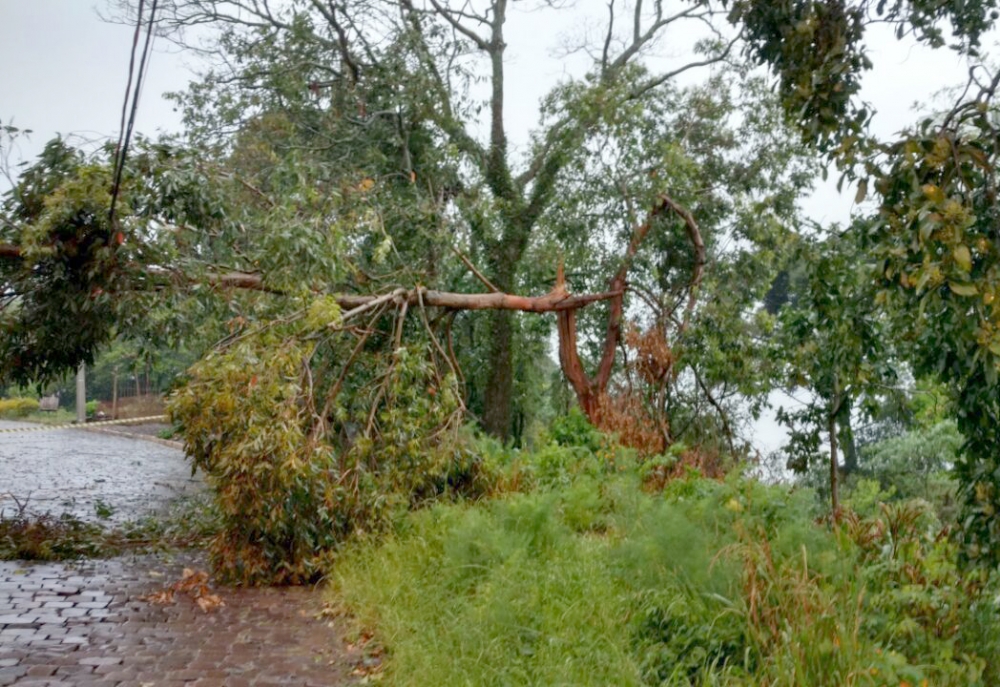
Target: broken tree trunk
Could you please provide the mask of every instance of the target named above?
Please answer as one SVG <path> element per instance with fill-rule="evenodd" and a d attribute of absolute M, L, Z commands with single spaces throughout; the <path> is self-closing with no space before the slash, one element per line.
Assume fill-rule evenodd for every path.
<path fill-rule="evenodd" d="M 682 219 L 694 252 L 691 278 L 688 284 L 688 300 L 679 329 L 686 328 L 696 303 L 698 288 L 703 278 L 706 261 L 706 250 L 698 225 L 689 211 L 665 194 L 661 194 L 657 202 L 651 209 L 643 223 L 633 227 L 633 233 L 619 269 L 611 280 L 608 296 L 610 310 L 601 359 L 594 377 L 588 376 L 578 354 L 575 308 L 558 310 L 559 353 L 562 370 L 576 394 L 581 409 L 593 423 L 597 424 L 601 399 L 607 392 L 620 340 L 628 273 L 640 246 L 649 233 L 656 218 L 669 210 Z M 555 291 L 565 291 L 563 272 L 560 265 Z"/>
<path fill-rule="evenodd" d="M 463 293 L 442 291 L 419 287 L 414 289 L 398 289 L 387 294 L 371 295 L 334 294 L 334 298 L 345 312 L 344 317 L 362 312 L 387 301 L 413 306 L 420 305 L 458 310 L 506 310 L 543 313 L 577 309 L 594 302 L 612 299 L 621 294 L 612 291 L 592 294 L 571 295 L 562 287 L 542 296 L 530 297 L 498 292 L 484 293 Z M 198 278 L 189 278 L 170 269 L 161 267 L 150 267 L 148 273 L 191 283 L 203 283 L 220 288 L 231 288 L 260 291 L 281 295 L 281 291 L 268 286 L 260 274 L 235 270 L 224 272 L 208 272 Z M 22 256 L 20 247 L 8 244 L 0 244 L 0 259 L 20 260 Z"/>

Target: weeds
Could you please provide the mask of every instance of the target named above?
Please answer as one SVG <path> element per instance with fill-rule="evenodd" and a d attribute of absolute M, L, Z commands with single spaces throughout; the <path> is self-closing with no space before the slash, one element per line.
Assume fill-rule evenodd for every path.
<path fill-rule="evenodd" d="M 521 465 L 517 470 L 535 474 L 537 490 L 476 505 L 439 505 L 409 516 L 385 544 L 359 543 L 342 554 L 333 572 L 336 598 L 354 613 L 360 629 L 376 636 L 386 650 L 385 679 L 391 685 L 763 685 L 775 687 L 806 685 L 1000 685 L 995 662 L 1000 625 L 996 600 L 1000 584 L 995 576 L 962 577 L 955 566 L 952 546 L 937 534 L 932 512 L 916 503 L 898 503 L 867 519 L 852 515 L 836 530 L 816 521 L 812 493 L 768 487 L 735 475 L 722 481 L 690 476 L 665 483 L 661 495 L 641 491 L 638 469 L 613 476 L 579 468 L 588 462 L 566 450 L 568 473 L 552 469 L 553 456 L 540 454 L 541 466 Z"/>

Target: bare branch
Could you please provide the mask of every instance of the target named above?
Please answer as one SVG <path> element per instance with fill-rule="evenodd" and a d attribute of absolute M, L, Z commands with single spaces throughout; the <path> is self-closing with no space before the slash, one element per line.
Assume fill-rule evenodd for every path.
<path fill-rule="evenodd" d="M 689 63 L 677 69 L 665 73 L 647 81 L 629 94 L 631 98 L 638 98 L 648 92 L 657 88 L 672 79 L 692 69 L 716 64 L 725 61 L 728 57 L 734 46 L 739 40 L 741 36 L 737 36 L 730 41 L 726 46 L 723 51 L 716 55 L 703 60 Z"/>
<path fill-rule="evenodd" d="M 655 38 L 662 29 L 675 22 L 684 18 L 695 16 L 700 12 L 704 12 L 703 8 L 695 5 L 666 18 L 662 17 L 662 4 L 657 2 L 657 18 L 645 32 L 641 32 L 641 20 L 638 14 L 642 6 L 637 4 L 636 11 L 636 24 L 640 31 L 638 35 L 634 37 L 632 43 L 610 64 L 609 73 L 614 73 L 622 68 L 649 43 Z"/>
<path fill-rule="evenodd" d="M 621 294 L 616 292 L 575 295 L 554 291 L 543 296 L 529 297 L 503 293 L 473 294 L 437 291 L 421 287 L 401 293 L 395 292 L 386 296 L 396 296 L 412 305 L 419 305 L 421 298 L 426 306 L 458 310 L 509 310 L 527 312 L 558 312 L 578 309 L 591 303 L 613 299 Z M 341 307 L 350 308 L 361 307 L 377 299 L 373 296 L 343 295 L 336 295 L 335 298 Z M 387 297 L 381 295 L 382 302 Z M 350 310 L 345 316 L 351 314 Z"/>
<path fill-rule="evenodd" d="M 492 292 L 501 292 L 486 276 L 482 274 L 468 258 L 452 244 L 451 249 L 455 254 L 466 266 L 474 275 L 477 279 L 481 282 Z"/>
<path fill-rule="evenodd" d="M 603 47 L 601 61 L 601 70 L 602 74 L 607 70 L 610 46 L 614 32 L 614 0 L 609 0 L 608 5 L 609 17 L 608 26 Z"/>
<path fill-rule="evenodd" d="M 446 21 L 458 32 L 470 40 L 481 50 L 485 52 L 490 52 L 490 45 L 487 41 L 456 19 L 453 13 L 450 9 L 444 7 L 435 0 L 429 0 L 431 4 L 439 15 Z"/>

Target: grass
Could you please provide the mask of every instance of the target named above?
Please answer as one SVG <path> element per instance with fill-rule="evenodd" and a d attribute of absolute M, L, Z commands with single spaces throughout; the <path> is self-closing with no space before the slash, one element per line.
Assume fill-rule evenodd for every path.
<path fill-rule="evenodd" d="M 3 418 L 22 422 L 26 422 L 50 425 L 56 425 L 69 424 L 76 421 L 76 414 L 66 409 L 61 408 L 57 410 L 49 412 L 36 411 L 31 413 L 24 417 L 14 418 Z"/>
<path fill-rule="evenodd" d="M 766 487 L 737 477 L 722 483 L 693 477 L 668 484 L 665 494 L 644 494 L 629 474 L 616 477 L 585 475 L 555 487 L 476 504 L 440 505 L 410 515 L 387 542 L 360 542 L 342 554 L 333 571 L 332 601 L 356 618 L 359 635 L 374 635 L 385 656 L 385 684 L 413 687 L 428 685 L 842 685 L 989 685 L 1000 677 L 986 661 L 994 658 L 1000 626 L 993 600 L 1000 588 L 994 577 L 971 585 L 946 559 L 947 545 L 927 536 L 919 517 L 911 518 L 905 546 L 885 554 L 885 537 L 868 537 L 877 521 L 859 521 L 836 530 L 814 522 L 814 499 L 809 492 Z"/>

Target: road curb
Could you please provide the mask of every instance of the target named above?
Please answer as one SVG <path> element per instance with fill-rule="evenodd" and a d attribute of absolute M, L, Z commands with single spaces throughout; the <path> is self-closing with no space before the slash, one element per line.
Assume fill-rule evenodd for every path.
<path fill-rule="evenodd" d="M 102 427 L 87 427 L 86 425 L 78 427 L 85 431 L 110 435 L 155 443 L 167 447 L 183 451 L 184 447 L 183 442 L 164 439 L 155 436 L 125 432 L 120 430 L 110 429 Z"/>

